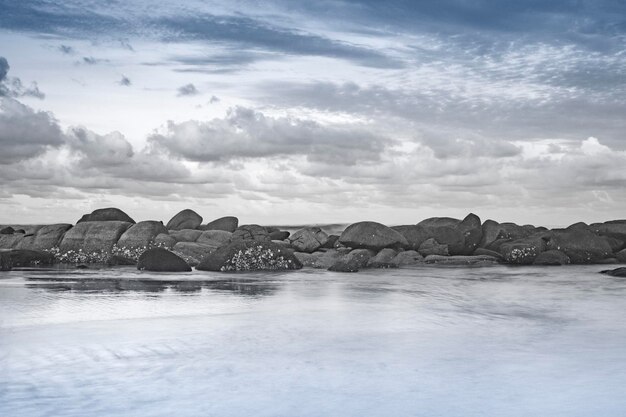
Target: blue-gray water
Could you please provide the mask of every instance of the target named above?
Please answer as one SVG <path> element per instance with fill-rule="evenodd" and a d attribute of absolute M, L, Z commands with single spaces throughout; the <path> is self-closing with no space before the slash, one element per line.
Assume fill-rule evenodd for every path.
<path fill-rule="evenodd" d="M 462 416 L 568 416 L 625 416 L 626 407 L 626 280 L 597 274 L 602 267 L 518 268 L 500 266 L 477 268 L 430 267 L 342 274 L 313 270 L 286 273 L 225 275 L 200 272 L 170 275 L 139 272 L 131 268 L 77 271 L 23 270 L 0 274 L 0 416 Z"/>

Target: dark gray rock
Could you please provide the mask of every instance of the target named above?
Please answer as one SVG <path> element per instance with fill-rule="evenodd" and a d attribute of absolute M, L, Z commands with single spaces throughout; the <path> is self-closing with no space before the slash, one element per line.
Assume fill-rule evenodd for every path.
<path fill-rule="evenodd" d="M 323 252 L 306 253 L 304 252 L 295 252 L 294 254 L 303 265 L 303 266 L 321 269 L 327 269 L 345 255 L 339 251 L 334 249 Z"/>
<path fill-rule="evenodd" d="M 608 222 L 590 225 L 591 231 L 602 236 L 606 236 L 615 238 L 620 240 L 626 242 L 626 220 L 613 220 Z"/>
<path fill-rule="evenodd" d="M 269 234 L 265 228 L 259 225 L 253 224 L 248 225 L 243 225 L 238 227 L 233 234 L 232 239 L 233 241 L 240 240 L 249 240 L 263 242 L 267 242 L 271 241 Z"/>
<path fill-rule="evenodd" d="M 161 221 L 143 221 L 133 225 L 123 233 L 117 243 L 118 247 L 135 248 L 146 247 L 152 243 L 159 234 L 169 233 Z"/>
<path fill-rule="evenodd" d="M 15 230 L 10 226 L 8 226 L 1 229 L 0 230 L 0 234 L 3 234 L 10 235 L 14 234 Z"/>
<path fill-rule="evenodd" d="M 623 249 L 615 254 L 616 259 L 621 263 L 626 263 L 626 249 Z"/>
<path fill-rule="evenodd" d="M 294 255 L 292 251 L 274 243 L 251 240 L 236 240 L 229 244 L 221 247 L 206 257 L 197 267 L 198 270 L 229 272 L 244 271 L 273 270 L 292 270 L 302 268 L 302 264 Z"/>
<path fill-rule="evenodd" d="M 397 268 L 399 265 L 393 262 L 398 253 L 396 250 L 389 248 L 384 248 L 377 253 L 374 257 L 370 258 L 367 264 L 367 268 Z"/>
<path fill-rule="evenodd" d="M 106 262 L 107 266 L 132 266 L 137 264 L 136 260 L 119 255 L 113 255 L 108 258 Z"/>
<path fill-rule="evenodd" d="M 369 249 L 354 249 L 347 254 L 336 260 L 327 270 L 338 272 L 356 272 L 361 269 L 366 267 L 371 258 L 377 253 Z"/>
<path fill-rule="evenodd" d="M 327 241 L 327 242 L 321 247 L 327 249 L 331 249 L 335 248 L 339 238 L 339 235 L 329 235 Z"/>
<path fill-rule="evenodd" d="M 422 255 L 420 255 L 417 251 L 413 250 L 409 250 L 407 251 L 403 251 L 399 252 L 396 256 L 391 262 L 401 269 L 401 267 L 417 265 L 422 263 L 424 259 Z"/>
<path fill-rule="evenodd" d="M 276 240 L 285 240 L 289 238 L 290 236 L 290 232 L 286 231 L 277 230 L 269 232 L 270 231 L 268 231 L 270 239 L 273 241 Z"/>
<path fill-rule="evenodd" d="M 367 221 L 352 224 L 345 229 L 338 240 L 342 244 L 348 247 L 363 249 L 369 249 L 377 251 L 384 248 L 391 248 L 398 249 L 408 247 L 408 243 L 405 237 L 398 232 L 386 226 L 379 223 Z"/>
<path fill-rule="evenodd" d="M 351 263 L 348 262 L 342 259 L 341 259 L 332 264 L 328 269 L 329 271 L 338 272 L 351 273 L 360 271 L 359 270 L 359 269 L 355 264 Z"/>
<path fill-rule="evenodd" d="M 435 255 L 448 256 L 449 254 L 447 245 L 438 243 L 434 238 L 429 238 L 421 244 L 418 249 L 419 253 L 423 256 Z"/>
<path fill-rule="evenodd" d="M 201 244 L 215 248 L 222 246 L 231 242 L 233 233 L 227 231 L 219 230 L 206 230 L 200 235 L 196 241 L 196 243 Z"/>
<path fill-rule="evenodd" d="M 482 238 L 482 227 L 480 219 L 476 214 L 470 213 L 461 221 L 457 227 L 457 229 L 461 231 L 464 237 L 464 243 L 462 251 L 458 255 L 471 255 L 478 248 Z"/>
<path fill-rule="evenodd" d="M 167 223 L 166 228 L 169 230 L 196 229 L 201 225 L 203 218 L 198 214 L 194 211 L 190 209 L 185 209 L 178 213 Z"/>
<path fill-rule="evenodd" d="M 122 222 L 135 223 L 135 221 L 123 211 L 117 208 L 103 208 L 92 211 L 92 213 L 83 215 L 78 221 L 77 223 L 97 221 L 117 221 Z"/>
<path fill-rule="evenodd" d="M 183 229 L 179 230 L 169 230 L 168 234 L 178 242 L 196 242 L 198 238 L 202 235 L 203 231 L 194 229 Z"/>
<path fill-rule="evenodd" d="M 158 246 L 171 249 L 177 242 L 177 240 L 173 237 L 168 234 L 170 233 L 160 233 L 155 237 L 154 242 L 155 245 Z"/>
<path fill-rule="evenodd" d="M 626 277 L 626 267 L 622 267 L 610 270 L 606 270 L 600 271 L 602 274 L 606 274 L 611 276 L 620 277 Z"/>
<path fill-rule="evenodd" d="M 567 265 L 571 263 L 570 258 L 564 253 L 558 250 L 548 250 L 541 253 L 537 256 L 533 262 L 534 265 L 557 266 L 562 265 Z"/>
<path fill-rule="evenodd" d="M 193 266 L 198 264 L 208 255 L 216 250 L 216 246 L 211 246 L 195 242 L 179 242 L 174 245 L 173 250 L 177 254 L 187 261 L 187 263 Z"/>
<path fill-rule="evenodd" d="M 76 251 L 91 252 L 99 251 L 110 252 L 121 236 L 132 224 L 131 222 L 113 221 L 88 221 L 79 223 L 65 233 L 59 245 L 61 252 L 66 252 L 72 250 Z"/>
<path fill-rule="evenodd" d="M 408 243 L 408 249 L 414 250 L 418 250 L 421 244 L 428 239 L 432 237 L 425 227 L 417 225 L 401 225 L 392 227 L 392 229 L 398 232 L 404 236 Z"/>
<path fill-rule="evenodd" d="M 214 220 L 205 225 L 199 227 L 200 230 L 218 230 L 222 231 L 233 232 L 237 229 L 239 222 L 238 218 L 233 216 L 227 216 Z"/>
<path fill-rule="evenodd" d="M 612 255 L 612 250 L 607 240 L 603 237 L 584 229 L 576 229 L 569 230 L 563 229 L 546 232 L 545 237 L 547 241 L 547 249 L 552 250 L 558 250 L 566 254 L 570 259 L 572 264 L 581 264 L 596 263 Z"/>
<path fill-rule="evenodd" d="M 546 241 L 540 236 L 532 236 L 505 243 L 501 245 L 500 252 L 506 262 L 512 264 L 528 265 L 532 264 L 537 256 L 542 252 L 546 250 Z"/>
<path fill-rule="evenodd" d="M 12 269 L 12 265 L 10 256 L 8 251 L 0 251 L 0 271 L 9 271 Z"/>
<path fill-rule="evenodd" d="M 181 258 L 175 254 L 163 248 L 152 248 L 144 252 L 139 258 L 137 265 L 137 269 L 142 270 L 161 272 L 187 272 L 191 271 L 191 267 Z"/>
<path fill-rule="evenodd" d="M 291 246 L 297 250 L 297 251 L 311 253 L 324 246 L 328 239 L 328 235 L 318 227 L 308 227 L 299 230 L 289 237 Z"/>
<path fill-rule="evenodd" d="M 15 247 L 19 249 L 44 250 L 48 250 L 59 245 L 65 233 L 72 228 L 72 224 L 54 224 L 50 225 L 45 225 L 35 230 L 33 234 L 29 236 L 25 236 Z"/>
<path fill-rule="evenodd" d="M 51 253 L 35 250 L 19 249 L 15 249 L 8 252 L 11 267 L 23 267 L 44 266 L 48 266 L 54 264 L 54 257 Z"/>

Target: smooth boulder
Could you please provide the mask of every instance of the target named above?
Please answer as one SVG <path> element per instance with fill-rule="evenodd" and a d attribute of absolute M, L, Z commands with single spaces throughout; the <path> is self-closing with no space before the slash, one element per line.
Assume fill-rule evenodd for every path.
<path fill-rule="evenodd" d="M 3 234 L 10 235 L 14 234 L 15 230 L 13 227 L 9 226 L 8 226 L 1 229 L 0 230 L 0 234 Z"/>
<path fill-rule="evenodd" d="M 391 262 L 399 268 L 408 266 L 412 266 L 417 265 L 423 263 L 424 257 L 414 250 L 409 250 L 407 251 L 402 251 L 397 254 L 395 258 L 393 258 Z"/>
<path fill-rule="evenodd" d="M 564 253 L 558 250 L 548 250 L 541 253 L 533 260 L 533 265 L 550 266 L 554 266 L 567 265 L 571 263 L 570 258 Z"/>
<path fill-rule="evenodd" d="M 329 271 L 342 272 L 357 272 L 361 269 L 367 267 L 368 263 L 372 257 L 374 257 L 377 253 L 369 249 L 354 249 L 339 259 L 328 268 Z"/>
<path fill-rule="evenodd" d="M 118 241 L 122 234 L 132 226 L 132 223 L 119 221 L 90 221 L 80 223 L 67 231 L 64 236 L 59 246 L 61 252 L 66 252 L 71 250 L 76 251 L 82 250 L 84 252 L 110 252 L 113 247 Z"/>
<path fill-rule="evenodd" d="M 328 235 L 318 227 L 307 227 L 297 231 L 289 237 L 289 240 L 293 248 L 294 248 L 298 251 L 312 253 L 325 245 L 328 239 Z"/>
<path fill-rule="evenodd" d="M 165 227 L 169 230 L 196 229 L 201 225 L 203 218 L 199 214 L 194 211 L 190 209 L 186 209 L 181 211 L 171 218 Z"/>
<path fill-rule="evenodd" d="M 385 248 L 399 249 L 408 247 L 409 245 L 405 237 L 399 232 L 377 222 L 366 221 L 352 224 L 346 228 L 337 241 L 347 247 L 358 249 L 370 249 L 376 251 Z"/>
<path fill-rule="evenodd" d="M 157 246 L 167 248 L 172 248 L 177 242 L 177 240 L 168 233 L 159 233 L 154 239 L 154 244 Z"/>
<path fill-rule="evenodd" d="M 184 260 L 172 252 L 162 248 L 153 248 L 147 250 L 138 258 L 137 269 L 142 270 L 160 272 L 190 272 L 191 268 Z"/>
<path fill-rule="evenodd" d="M 377 254 L 368 260 L 367 267 L 370 268 L 396 268 L 399 266 L 393 262 L 398 253 L 396 250 L 389 248 L 385 248 L 380 250 Z"/>
<path fill-rule="evenodd" d="M 196 265 L 199 263 L 207 256 L 216 249 L 215 246 L 211 246 L 199 243 L 193 242 L 179 242 L 174 245 L 172 250 L 182 256 L 188 263 L 192 265 Z"/>
<path fill-rule="evenodd" d="M 133 225 L 123 233 L 117 243 L 117 247 L 133 248 L 146 247 L 150 245 L 159 234 L 168 232 L 162 222 L 158 221 L 143 221 Z"/>
<path fill-rule="evenodd" d="M 195 242 L 202 235 L 203 231 L 194 229 L 183 229 L 179 230 L 169 230 L 168 234 L 178 242 Z"/>
<path fill-rule="evenodd" d="M 444 256 L 448 256 L 449 254 L 448 250 L 448 246 L 444 244 L 441 244 L 433 238 L 430 238 L 425 241 L 419 246 L 418 251 L 422 256 L 437 255 Z"/>
<path fill-rule="evenodd" d="M 124 222 L 135 223 L 135 221 L 123 211 L 117 208 L 103 208 L 101 209 L 95 209 L 92 213 L 83 215 L 78 221 L 77 223 L 97 221 L 117 221 Z"/>
<path fill-rule="evenodd" d="M 206 245 L 215 248 L 222 246 L 229 243 L 232 239 L 232 233 L 227 231 L 219 230 L 206 230 L 200 235 L 196 241 L 196 243 Z"/>
<path fill-rule="evenodd" d="M 45 225 L 37 229 L 32 235 L 26 236 L 15 246 L 19 249 L 44 250 L 53 249 L 51 248 L 58 246 L 66 232 L 73 227 L 71 224 L 52 224 L 50 225 Z"/>
<path fill-rule="evenodd" d="M 612 276 L 619 277 L 626 277 L 626 267 L 622 267 L 611 270 L 606 270 L 600 271 L 601 273 Z"/>
<path fill-rule="evenodd" d="M 44 266 L 48 266 L 54 264 L 54 256 L 50 253 L 44 251 L 23 249 L 15 249 L 8 252 L 11 267 L 23 267 Z"/>
<path fill-rule="evenodd" d="M 231 216 L 224 216 L 226 217 L 219 218 L 199 227 L 200 230 L 218 230 L 230 232 L 232 233 L 237 229 L 239 221 L 237 217 Z"/>
<path fill-rule="evenodd" d="M 417 251 L 422 243 L 431 237 L 431 235 L 425 227 L 417 225 L 401 225 L 392 227 L 392 229 L 398 232 L 404 236 L 408 243 L 408 249 L 415 250 Z"/>
<path fill-rule="evenodd" d="M 294 256 L 293 252 L 280 245 L 270 242 L 264 242 L 252 240 L 238 240 L 221 247 L 206 257 L 197 267 L 198 270 L 229 272 L 246 271 L 271 270 L 291 270 L 303 268 L 301 262 Z"/>
<path fill-rule="evenodd" d="M 546 233 L 547 245 L 547 250 L 558 250 L 566 254 L 570 259 L 572 264 L 580 264 L 597 263 L 612 256 L 612 249 L 606 238 L 597 235 L 585 229 L 562 229 L 560 230 L 553 230 Z"/>
<path fill-rule="evenodd" d="M 240 226 L 233 232 L 232 239 L 233 241 L 242 240 L 246 241 L 248 240 L 252 241 L 267 242 L 271 241 L 269 234 L 265 228 L 259 225 L 255 224 L 249 224 Z"/>
<path fill-rule="evenodd" d="M 512 264 L 528 265 L 532 264 L 537 256 L 542 252 L 546 250 L 546 241 L 540 236 L 533 236 L 502 244 L 500 248 L 500 252 L 506 262 Z"/>

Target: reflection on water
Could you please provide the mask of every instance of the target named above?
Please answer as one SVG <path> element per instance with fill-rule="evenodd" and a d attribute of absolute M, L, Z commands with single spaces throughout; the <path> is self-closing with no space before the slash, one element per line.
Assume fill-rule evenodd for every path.
<path fill-rule="evenodd" d="M 498 266 L 479 268 L 426 267 L 344 274 L 313 270 L 278 273 L 223 274 L 197 271 L 182 274 L 150 273 L 125 267 L 108 269 L 23 269 L 0 274 L 0 416 L 258 416 L 606 416 L 626 416 L 626 314 L 626 280 L 597 274 L 601 267 L 519 268 Z"/>

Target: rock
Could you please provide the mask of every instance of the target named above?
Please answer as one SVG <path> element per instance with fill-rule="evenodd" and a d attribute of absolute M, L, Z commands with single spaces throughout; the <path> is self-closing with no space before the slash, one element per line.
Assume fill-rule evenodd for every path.
<path fill-rule="evenodd" d="M 419 249 L 419 253 L 423 256 L 433 255 L 448 256 L 449 254 L 448 250 L 448 246 L 443 244 L 439 244 L 435 239 L 429 238 L 420 245 Z"/>
<path fill-rule="evenodd" d="M 222 231 L 233 232 L 237 229 L 239 221 L 237 217 L 231 216 L 227 216 L 212 221 L 205 225 L 199 227 L 200 230 L 217 230 Z"/>
<path fill-rule="evenodd" d="M 136 223 L 123 233 L 117 243 L 117 246 L 121 248 L 133 248 L 148 247 L 155 239 L 157 235 L 168 233 L 162 222 L 158 221 L 141 221 L 143 222 Z"/>
<path fill-rule="evenodd" d="M 306 227 L 296 232 L 292 235 L 289 238 L 291 245 L 298 251 L 311 253 L 322 247 L 328 241 L 328 235 L 318 227 Z"/>
<path fill-rule="evenodd" d="M 0 271 L 9 271 L 12 269 L 12 265 L 10 256 L 8 251 L 0 251 Z"/>
<path fill-rule="evenodd" d="M 10 235 L 14 234 L 15 230 L 10 226 L 6 226 L 8 227 L 5 227 L 0 230 L 0 234 L 3 234 Z"/>
<path fill-rule="evenodd" d="M 231 242 L 232 238 L 232 233 L 227 231 L 219 230 L 208 230 L 203 232 L 198 238 L 195 243 L 197 243 L 209 246 L 215 248 L 222 246 Z"/>
<path fill-rule="evenodd" d="M 294 255 L 303 266 L 304 267 L 315 267 L 317 260 L 324 254 L 320 252 L 313 253 L 299 252 L 295 251 Z"/>
<path fill-rule="evenodd" d="M 612 276 L 619 277 L 626 277 L 626 267 L 621 267 L 611 270 L 606 270 L 600 271 L 600 273 L 605 274 Z"/>
<path fill-rule="evenodd" d="M 607 264 L 619 264 L 619 262 L 616 258 L 610 257 L 611 258 L 606 258 L 601 260 L 595 263 L 598 264 L 604 265 Z"/>
<path fill-rule="evenodd" d="M 19 249 L 44 250 L 48 250 L 59 245 L 65 233 L 73 227 L 71 224 L 53 224 L 51 225 L 45 225 L 37 229 L 32 235 L 24 237 L 15 247 Z"/>
<path fill-rule="evenodd" d="M 590 226 L 591 231 L 602 236 L 606 236 L 615 238 L 622 241 L 626 242 L 626 220 L 615 220 L 602 223 L 594 224 Z"/>
<path fill-rule="evenodd" d="M 262 242 L 269 242 L 271 239 L 267 231 L 264 227 L 254 224 L 249 225 L 243 225 L 238 227 L 233 234 L 232 239 L 233 241 L 240 240 L 250 240 Z"/>
<path fill-rule="evenodd" d="M 15 249 L 8 252 L 8 255 L 10 259 L 10 263 L 12 267 L 21 267 L 46 266 L 52 265 L 54 262 L 54 256 L 50 253 L 36 250 L 20 249 Z"/>
<path fill-rule="evenodd" d="M 122 222 L 135 223 L 135 221 L 124 212 L 122 210 L 115 208 L 103 208 L 92 211 L 92 213 L 83 215 L 78 221 L 77 223 L 97 221 L 117 221 Z"/>
<path fill-rule="evenodd" d="M 110 257 L 109 257 L 106 262 L 107 266 L 127 266 L 136 265 L 137 263 L 138 262 L 133 259 L 129 258 L 119 255 L 114 255 Z"/>
<path fill-rule="evenodd" d="M 586 223 L 582 222 L 577 222 L 567 227 L 566 230 L 589 230 L 589 226 Z"/>
<path fill-rule="evenodd" d="M 181 258 L 175 254 L 163 248 L 152 248 L 144 252 L 139 258 L 137 265 L 137 269 L 142 270 L 161 272 L 187 272 L 191 271 L 191 267 Z"/>
<path fill-rule="evenodd" d="M 464 246 L 461 255 L 471 255 L 479 245 L 482 239 L 482 233 L 481 219 L 476 215 L 471 213 L 461 221 L 457 227 L 464 235 Z"/>
<path fill-rule="evenodd" d="M 395 264 L 398 267 L 408 266 L 415 265 L 422 263 L 424 258 L 417 251 L 413 250 L 406 251 L 402 251 L 397 254 L 395 258 L 392 259 L 391 263 Z"/>
<path fill-rule="evenodd" d="M 570 258 L 564 253 L 558 250 L 548 250 L 541 253 L 537 256 L 533 262 L 533 265 L 558 266 L 556 265 L 567 265 L 571 263 Z"/>
<path fill-rule="evenodd" d="M 547 250 L 558 250 L 564 252 L 570 259 L 572 264 L 581 264 L 596 263 L 608 257 L 612 254 L 612 250 L 608 242 L 605 238 L 583 229 L 574 229 L 572 230 L 558 229 L 546 233 L 547 245 Z"/>
<path fill-rule="evenodd" d="M 171 249 L 177 242 L 177 240 L 173 237 L 168 234 L 170 233 L 160 233 L 155 237 L 154 242 L 155 245 L 160 247 L 169 248 Z"/>
<path fill-rule="evenodd" d="M 281 241 L 289 238 L 291 232 L 278 230 L 276 231 L 269 232 L 269 236 L 272 241 L 275 240 L 281 240 Z"/>
<path fill-rule="evenodd" d="M 202 235 L 203 231 L 194 229 L 183 229 L 179 230 L 170 230 L 169 235 L 174 238 L 178 242 L 196 242 L 198 238 Z"/>
<path fill-rule="evenodd" d="M 443 245 L 447 245 L 447 250 L 450 255 L 460 255 L 466 253 L 465 244 L 465 237 L 464 232 L 459 227 L 461 220 L 445 217 L 436 217 L 423 220 L 422 222 L 418 223 L 418 226 L 424 227 L 428 234 L 429 238 L 434 238 L 436 242 Z M 420 249 L 420 253 L 424 254 Z"/>
<path fill-rule="evenodd" d="M 196 229 L 201 225 L 203 218 L 198 214 L 192 210 L 186 208 L 177 214 L 167 223 L 166 228 L 169 230 Z"/>
<path fill-rule="evenodd" d="M 421 244 L 425 241 L 431 237 L 431 234 L 427 231 L 425 227 L 417 225 L 402 225 L 392 227 L 392 229 L 397 231 L 404 236 L 408 243 L 408 248 L 414 250 L 418 250 Z"/>
<path fill-rule="evenodd" d="M 196 268 L 200 270 L 230 272 L 239 271 L 278 270 L 290 270 L 303 268 L 301 262 L 294 256 L 293 252 L 279 245 L 269 242 L 264 242 L 252 240 L 236 240 L 231 243 L 218 249 L 206 257 Z"/>
<path fill-rule="evenodd" d="M 368 249 L 355 249 L 335 261 L 327 270 L 338 272 L 357 272 L 360 268 L 365 268 L 372 257 L 376 255 L 376 252 Z"/>
<path fill-rule="evenodd" d="M 505 262 L 513 264 L 529 265 L 533 263 L 536 257 L 542 252 L 546 250 L 546 241 L 540 236 L 532 236 L 526 238 L 520 239 L 505 243 L 501 245 L 501 253 L 504 258 Z"/>
<path fill-rule="evenodd" d="M 81 269 L 79 270 L 89 269 L 89 266 L 84 264 L 79 264 L 75 266 L 75 269 Z"/>
<path fill-rule="evenodd" d="M 455 228 L 462 221 L 454 218 L 446 217 L 433 217 L 425 219 L 418 223 L 418 225 L 427 228 L 448 227 Z"/>
<path fill-rule="evenodd" d="M 91 252 L 99 251 L 110 252 L 121 236 L 132 224 L 131 222 L 113 221 L 89 221 L 79 223 L 75 226 L 66 232 L 59 246 L 61 252 L 66 252 L 72 250 L 76 251 Z"/>
<path fill-rule="evenodd" d="M 13 233 L 15 234 L 0 234 L 0 249 L 12 249 L 16 247 L 24 238 L 24 234 Z"/>
<path fill-rule="evenodd" d="M 26 234 L 25 230 L 23 229 L 18 229 L 13 233 Z"/>
<path fill-rule="evenodd" d="M 609 236 L 602 236 L 607 242 L 611 248 L 612 253 L 616 253 L 625 248 L 625 242 L 616 238 Z"/>
<path fill-rule="evenodd" d="M 398 253 L 396 250 L 389 248 L 384 248 L 377 253 L 374 257 L 370 258 L 367 264 L 367 267 L 372 268 L 396 268 L 399 266 L 393 262 Z"/>
<path fill-rule="evenodd" d="M 496 257 L 485 255 L 472 255 L 468 256 L 460 255 L 447 256 L 435 255 L 429 255 L 424 260 L 425 263 L 430 264 L 437 264 L 455 266 L 464 266 L 468 265 L 481 266 L 490 265 L 498 263 L 498 259 Z"/>
<path fill-rule="evenodd" d="M 342 259 L 340 259 L 328 268 L 329 271 L 338 272 L 347 272 L 345 273 L 358 272 L 359 268 L 352 264 Z"/>
<path fill-rule="evenodd" d="M 321 247 L 327 249 L 331 249 L 335 248 L 339 238 L 339 235 L 329 235 L 327 240 L 325 244 Z"/>
<path fill-rule="evenodd" d="M 498 252 L 483 248 L 478 247 L 474 252 L 473 255 L 482 255 L 491 256 L 499 260 L 500 261 L 504 261 L 504 259 L 502 255 Z"/>
<path fill-rule="evenodd" d="M 616 259 L 621 263 L 626 263 L 626 249 L 623 249 L 615 254 Z"/>
<path fill-rule="evenodd" d="M 498 250 L 500 246 L 489 246 L 494 242 L 498 240 L 502 240 L 502 242 L 517 240 L 527 237 L 535 233 L 535 229 L 534 226 L 526 227 L 518 225 L 514 223 L 498 223 L 492 220 L 486 220 L 482 226 L 482 237 L 478 247 L 488 248 L 492 250 Z"/>
<path fill-rule="evenodd" d="M 211 253 L 215 251 L 216 247 L 198 243 L 194 242 L 179 242 L 174 245 L 173 250 L 175 252 L 184 259 L 190 264 L 192 265 L 200 263 L 203 259 Z"/>
<path fill-rule="evenodd" d="M 397 249 L 408 247 L 408 243 L 405 237 L 397 231 L 390 228 L 379 223 L 368 221 L 351 224 L 346 228 L 339 238 L 338 242 L 348 247 L 362 249 L 370 249 L 376 251 L 387 247 Z"/>
<path fill-rule="evenodd" d="M 332 249 L 325 252 L 316 252 L 312 253 L 298 252 L 293 253 L 303 265 L 303 266 L 321 269 L 327 269 L 345 255 L 340 252 Z"/>

